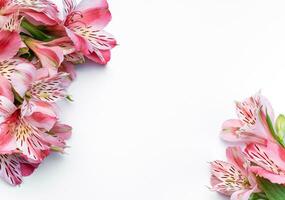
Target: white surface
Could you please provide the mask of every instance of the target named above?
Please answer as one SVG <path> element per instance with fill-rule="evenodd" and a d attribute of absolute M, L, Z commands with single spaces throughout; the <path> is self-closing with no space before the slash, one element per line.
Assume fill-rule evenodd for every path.
<path fill-rule="evenodd" d="M 62 108 L 63 122 L 67 122 L 74 126 L 74 134 L 69 143 L 68 156 L 54 155 L 46 160 L 34 175 L 25 179 L 22 187 L 14 188 L 0 182 L 1 199 L 18 200 L 58 200 L 62 199 L 71 200 L 79 199 L 94 200 L 220 200 L 224 198 L 207 190 L 209 175 L 207 162 L 216 159 L 224 159 L 224 146 L 218 136 L 220 126 L 223 121 L 234 116 L 233 101 L 241 99 L 261 89 L 271 101 L 277 112 L 285 112 L 285 22 L 284 1 L 244 0 L 119 0 L 109 0 L 110 6 L 113 16 L 113 21 L 107 29 L 116 36 L 120 44 L 113 52 L 113 57 L 107 68 L 96 67 L 91 64 L 78 68 L 78 78 L 69 90 L 75 100 L 73 104 L 64 103 Z"/>

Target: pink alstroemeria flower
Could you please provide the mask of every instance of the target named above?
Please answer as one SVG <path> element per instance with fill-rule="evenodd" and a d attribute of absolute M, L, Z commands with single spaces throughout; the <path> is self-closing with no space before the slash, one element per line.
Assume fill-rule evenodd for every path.
<path fill-rule="evenodd" d="M 25 17 L 34 24 L 38 24 L 53 25 L 58 24 L 59 20 L 58 16 L 59 12 L 56 5 L 50 1 L 48 0 L 1 0 L 0 7 L 0 15 L 4 16 L 12 14 L 18 11 L 20 15 Z"/>
<path fill-rule="evenodd" d="M 227 157 L 229 162 L 219 161 L 215 161 L 211 163 L 211 174 L 212 172 L 211 183 L 212 187 L 211 189 L 227 196 L 231 196 L 231 200 L 248 200 L 252 192 L 257 192 L 258 190 L 254 176 L 248 171 L 249 163 L 245 156 L 240 147 L 228 147 L 227 150 Z"/>
<path fill-rule="evenodd" d="M 108 24 L 111 19 L 111 14 L 108 8 L 108 4 L 106 0 L 100 0 L 96 1 L 84 0 L 77 6 L 74 0 L 64 0 L 65 16 L 64 24 L 66 32 L 68 36 L 73 42 L 78 52 L 82 52 L 85 56 L 97 63 L 102 64 L 106 64 L 110 59 L 110 50 L 116 45 L 116 41 L 112 35 L 104 31 L 103 28 Z"/>
<path fill-rule="evenodd" d="M 64 59 L 64 53 L 62 48 L 58 46 L 50 46 L 50 44 L 46 42 L 42 42 L 31 38 L 26 38 L 25 41 L 26 45 L 34 52 L 40 61 L 43 68 L 49 69 L 48 70 L 50 75 L 54 75 L 57 73 L 58 69 L 63 61 Z"/>
<path fill-rule="evenodd" d="M 271 142 L 267 141 L 267 144 L 263 145 L 259 144 L 250 144 L 246 146 L 245 152 L 249 160 L 255 164 L 250 167 L 250 171 L 254 173 L 259 176 L 263 177 L 269 180 L 273 183 L 281 184 L 285 184 L 285 149 L 283 148 L 278 144 Z"/>
<path fill-rule="evenodd" d="M 16 55 L 21 46 L 21 38 L 19 34 L 19 31 L 20 21 L 17 14 L 18 13 L 10 15 L 3 20 L 3 25 L 0 29 L 0 61 L 6 60 L 11 58 Z"/>
<path fill-rule="evenodd" d="M 222 126 L 221 136 L 224 140 L 232 142 L 239 142 L 248 143 L 252 142 L 263 143 L 268 139 L 273 140 L 267 125 L 266 120 L 266 112 L 272 120 L 274 117 L 273 110 L 269 102 L 265 97 L 258 93 L 258 94 L 248 98 L 242 102 L 236 102 L 236 109 L 237 115 L 239 119 L 231 119 L 224 122 Z"/>

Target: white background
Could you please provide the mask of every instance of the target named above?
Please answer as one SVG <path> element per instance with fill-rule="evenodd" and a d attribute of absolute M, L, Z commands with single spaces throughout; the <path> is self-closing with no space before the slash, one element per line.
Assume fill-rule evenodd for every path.
<path fill-rule="evenodd" d="M 1 199 L 18 200 L 59 200 L 63 199 L 110 200 L 220 200 L 224 198 L 208 190 L 209 181 L 208 162 L 215 159 L 224 159 L 225 146 L 219 139 L 220 124 L 226 119 L 235 117 L 233 100 L 240 100 L 262 89 L 263 93 L 270 99 L 277 112 L 285 112 L 285 1 L 242 0 L 109 0 L 110 8 L 113 14 L 113 20 L 107 30 L 115 35 L 120 44 L 113 52 L 112 60 L 106 68 L 90 64 L 78 67 L 78 77 L 69 90 L 75 100 L 75 103 L 62 103 L 62 121 L 71 124 L 74 128 L 74 132 L 67 155 L 54 155 L 48 158 L 32 176 L 26 178 L 20 187 L 12 187 L 0 181 Z"/>

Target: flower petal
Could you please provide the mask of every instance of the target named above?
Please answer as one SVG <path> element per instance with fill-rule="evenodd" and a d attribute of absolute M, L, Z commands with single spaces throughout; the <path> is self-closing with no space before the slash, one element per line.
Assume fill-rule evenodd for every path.
<path fill-rule="evenodd" d="M 23 158 L 19 158 L 20 160 L 19 159 L 20 163 L 20 167 L 22 176 L 27 176 L 31 175 L 34 171 L 39 165 L 40 163 L 35 162 L 35 163 L 30 162 Z"/>
<path fill-rule="evenodd" d="M 71 30 L 75 32 L 78 35 L 85 39 L 88 43 L 88 48 L 90 52 L 94 52 L 96 50 L 94 49 L 103 50 L 109 50 L 113 48 L 116 44 L 116 41 L 114 37 L 110 34 L 104 31 L 101 31 L 97 30 L 90 26 L 77 26 L 71 29 Z"/>
<path fill-rule="evenodd" d="M 74 12 L 74 10 L 76 6 L 76 1 L 74 0 L 63 0 L 64 16 L 65 17 L 67 17 L 73 10 Z"/>
<path fill-rule="evenodd" d="M 52 46 L 45 46 L 44 43 L 31 39 L 29 39 L 25 40 L 25 41 L 28 47 L 31 48 L 36 55 L 39 59 L 43 67 L 48 69 L 51 76 L 57 73 L 58 68 L 61 64 L 63 62 L 64 58 L 63 50 L 60 47 L 56 46 L 50 47 Z"/>
<path fill-rule="evenodd" d="M 239 168 L 239 170 L 244 171 L 246 174 L 247 167 L 249 167 L 249 163 L 245 157 L 245 156 L 240 147 L 236 146 L 238 147 L 229 147 L 226 149 L 226 153 L 228 161 L 233 164 Z"/>
<path fill-rule="evenodd" d="M 11 58 L 16 55 L 21 45 L 21 39 L 18 33 L 13 31 L 14 32 L 6 31 L 2 31 L 4 30 L 0 31 L 0 61 L 3 60 Z"/>
<path fill-rule="evenodd" d="M 31 96 L 33 98 L 48 102 L 54 102 L 67 96 L 66 88 L 69 86 L 70 82 L 69 75 L 66 73 L 60 72 L 54 76 L 39 80 L 34 82 L 29 92 Z"/>
<path fill-rule="evenodd" d="M 271 181 L 269 182 L 280 184 L 285 184 L 285 175 L 281 175 L 275 174 L 260 167 L 256 166 L 252 166 L 250 169 L 251 172 L 258 175 L 259 176 L 267 179 Z"/>
<path fill-rule="evenodd" d="M 14 155 L 0 155 L 0 173 L 1 177 L 3 177 L 5 181 L 12 185 L 18 185 L 22 183 L 22 177 L 20 168 L 20 164 L 16 156 Z"/>
<path fill-rule="evenodd" d="M 252 142 L 264 144 L 266 140 L 254 132 L 250 130 L 243 130 L 242 128 L 243 126 L 242 121 L 241 121 L 237 119 L 231 119 L 226 121 L 225 121 L 222 126 L 221 135 L 220 135 L 222 139 L 229 142 L 244 143 L 250 143 Z"/>
<path fill-rule="evenodd" d="M 74 64 L 81 64 L 85 63 L 85 59 L 83 54 L 81 53 L 76 52 L 71 54 L 65 55 L 65 60 L 66 62 L 70 62 Z"/>
<path fill-rule="evenodd" d="M 21 110 L 21 116 L 25 118 L 30 124 L 38 128 L 44 129 L 48 131 L 53 127 L 57 120 L 57 114 L 54 106 L 46 102 L 35 100 L 33 99 L 28 101 L 26 100 L 24 101 Z"/>
<path fill-rule="evenodd" d="M 0 77 L 0 95 L 5 97 L 12 102 L 14 102 L 14 95 L 12 91 L 11 85 L 7 79 L 1 76 Z"/>
<path fill-rule="evenodd" d="M 35 127 L 34 127 L 28 123 L 25 119 L 19 119 L 19 123 L 18 121 L 17 124 L 13 134 L 18 148 L 22 153 L 22 155 L 29 159 L 37 161 L 42 161 L 45 157 L 46 156 L 44 152 L 44 150 L 50 149 L 48 145 L 45 141 L 40 130 Z"/>
<path fill-rule="evenodd" d="M 247 145 L 245 152 L 251 162 L 255 163 L 259 168 L 264 169 L 264 170 L 258 170 L 255 168 L 250 167 L 250 170 L 254 170 L 255 173 L 259 173 L 256 175 L 264 176 L 266 176 L 261 173 L 265 170 L 267 171 L 273 175 L 280 175 L 281 177 L 285 176 L 285 151 L 282 147 L 277 144 L 268 141 L 267 145 L 251 144 Z M 284 182 L 285 184 L 285 180 L 284 178 Z"/>
<path fill-rule="evenodd" d="M 10 154 L 18 152 L 17 149 L 16 143 L 11 133 L 11 129 L 14 125 L 15 124 L 9 121 L 6 121 L 0 124 L 0 154 Z"/>
<path fill-rule="evenodd" d="M 29 1 L 23 0 L 13 0 L 11 6 L 12 6 L 10 10 L 8 11 L 12 12 L 16 10 L 19 10 L 21 15 L 23 15 L 27 18 L 29 19 L 31 18 L 36 21 L 42 23 L 46 25 L 53 25 L 59 22 L 58 15 L 58 10 L 56 5 L 50 1 L 48 0 L 31 0 L 33 1 L 27 0 Z"/>
<path fill-rule="evenodd" d="M 108 63 L 110 61 L 111 57 L 111 51 L 109 50 L 95 50 L 94 52 L 86 55 L 86 57 L 95 62 L 99 64 L 104 65 Z"/>
<path fill-rule="evenodd" d="M 9 99 L 4 96 L 0 96 L 0 115 L 4 117 L 7 117 L 14 112 L 17 108 L 14 104 L 14 103 L 9 100 Z"/>
<path fill-rule="evenodd" d="M 1 30 L 0 31 L 0 61 L 7 59 L 9 59 L 16 55 L 21 46 L 21 39 L 19 33 L 20 20 L 18 20 L 18 13 L 16 12 L 12 14 L 7 18 L 5 19 L 8 21 L 5 21 L 3 26 Z"/>
<path fill-rule="evenodd" d="M 64 140 L 66 140 L 70 138 L 72 133 L 72 127 L 68 125 L 64 124 L 56 123 L 52 129 L 49 131 L 53 134 L 58 136 Z"/>
<path fill-rule="evenodd" d="M 59 69 L 60 72 L 64 72 L 69 74 L 70 79 L 73 80 L 76 78 L 76 74 L 75 67 L 71 62 L 63 62 L 60 68 Z"/>
<path fill-rule="evenodd" d="M 98 30 L 102 30 L 111 20 L 111 14 L 109 10 L 107 1 L 105 0 L 89 1 L 91 0 L 82 0 L 76 8 L 75 10 L 78 11 L 80 11 L 82 15 L 82 17 L 80 20 L 86 24 L 88 26 L 92 26 Z"/>
<path fill-rule="evenodd" d="M 13 87 L 20 96 L 23 96 L 24 94 L 27 90 L 33 80 L 34 80 L 36 71 L 35 67 L 31 64 L 27 63 L 24 61 L 20 59 L 9 59 L 11 60 L 7 60 L 0 62 L 0 74 L 8 80 L 9 80 Z"/>
<path fill-rule="evenodd" d="M 64 55 L 67 55 L 75 52 L 75 48 L 72 41 L 71 42 L 70 38 L 65 36 L 65 37 L 58 38 L 53 40 L 49 42 L 44 43 L 45 46 L 51 46 L 49 47 L 57 46 L 61 48 L 63 52 Z"/>
<path fill-rule="evenodd" d="M 237 191 L 234 193 L 232 195 L 230 200 L 249 200 L 250 197 L 252 193 L 256 192 L 257 190 L 258 189 L 254 188 L 250 190 L 246 189 L 238 191 Z"/>

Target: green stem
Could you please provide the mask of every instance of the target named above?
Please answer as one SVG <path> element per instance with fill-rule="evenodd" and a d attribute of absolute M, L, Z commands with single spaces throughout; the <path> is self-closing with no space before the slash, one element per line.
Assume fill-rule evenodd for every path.
<path fill-rule="evenodd" d="M 34 38 L 40 40 L 45 41 L 49 41 L 53 39 L 53 37 L 49 35 L 46 34 L 37 28 L 37 27 L 26 20 L 24 20 L 26 19 L 22 20 L 21 27 L 28 31 Z"/>

